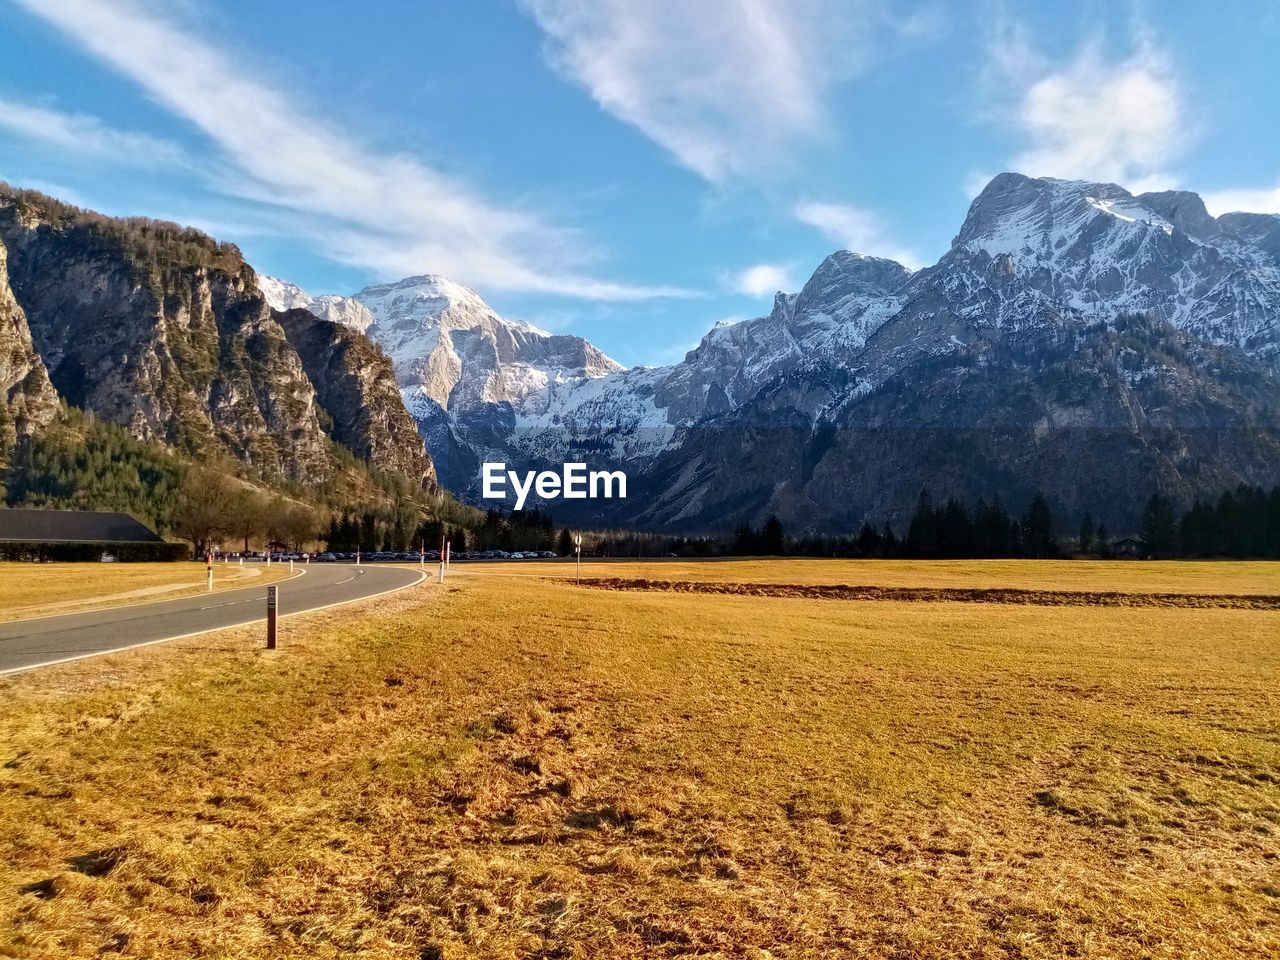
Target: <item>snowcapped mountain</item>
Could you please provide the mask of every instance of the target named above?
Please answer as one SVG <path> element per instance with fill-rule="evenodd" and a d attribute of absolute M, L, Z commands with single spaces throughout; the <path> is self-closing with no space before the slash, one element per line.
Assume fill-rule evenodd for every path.
<path fill-rule="evenodd" d="M 740 323 L 716 325 L 680 363 L 556 381 L 494 405 L 476 404 L 449 424 L 454 489 L 474 495 L 474 467 L 484 458 L 536 466 L 581 458 L 626 467 L 639 481 L 640 492 L 621 513 L 583 519 L 680 527 L 715 527 L 777 511 L 792 524 L 819 527 L 895 517 L 908 510 L 922 484 L 970 496 L 1027 497 L 1036 486 L 1052 492 L 1065 511 L 1092 509 L 1122 524 L 1155 487 L 1183 498 L 1238 483 L 1280 481 L 1280 391 L 1273 366 L 1280 348 L 1280 217 L 1233 214 L 1214 219 L 1194 193 L 1132 194 L 1117 186 L 1002 174 L 976 198 L 951 248 L 935 265 L 913 273 L 898 264 L 842 251 L 826 259 L 798 294 L 778 294 L 769 314 Z M 1114 490 L 1119 475 L 1130 479 L 1123 495 Z"/>
<path fill-rule="evenodd" d="M 1248 239 L 1248 233 L 1228 220 L 1226 229 L 1207 213 L 1198 195 L 1186 192 L 1156 193 L 1133 196 L 1117 185 L 1029 178 L 1016 174 L 1001 174 L 976 198 L 950 252 L 921 279 L 926 286 L 938 272 L 950 274 L 947 292 L 960 317 L 972 319 L 979 325 L 1018 323 L 1037 316 L 1041 308 L 1057 309 L 1077 321 L 1104 319 L 1127 313 L 1150 313 L 1214 343 L 1233 344 L 1253 356 L 1270 356 L 1280 350 L 1280 260 Z M 991 284 L 978 278 L 992 264 L 1011 284 Z M 987 295 L 1004 285 L 1018 296 L 992 301 Z"/>
<path fill-rule="evenodd" d="M 371 318 L 358 321 L 391 357 L 399 386 L 446 484 L 466 498 L 477 495 L 480 462 L 498 459 L 525 470 L 576 460 L 628 469 L 636 491 L 627 502 L 584 506 L 580 521 L 719 529 L 777 511 L 793 527 L 828 528 L 901 517 L 924 484 L 944 495 L 1027 497 L 1039 487 L 1067 511 L 1090 509 L 1122 525 L 1153 488 L 1184 498 L 1240 483 L 1280 482 L 1280 217 L 1234 213 L 1213 219 L 1195 193 L 1131 194 L 1118 186 L 1001 174 L 974 201 L 951 247 L 935 265 L 913 272 L 894 262 L 840 250 L 823 261 L 799 293 L 778 293 L 769 314 L 737 323 L 717 325 L 676 365 L 625 370 L 582 338 L 552 335 L 498 315 L 472 290 L 434 275 L 366 288 L 352 298 L 311 298 L 281 283 L 279 293 L 336 322 L 358 306 Z"/>
<path fill-rule="evenodd" d="M 530 402 L 526 413 L 531 415 L 561 388 L 589 383 L 622 371 L 622 367 L 581 337 L 551 334 L 525 322 L 502 318 L 471 289 L 441 276 L 425 275 L 368 287 L 349 297 L 330 295 L 314 298 L 294 285 L 268 277 L 259 277 L 259 288 L 277 310 L 289 305 L 302 306 L 320 318 L 364 332 L 390 356 L 404 402 L 430 446 L 440 451 L 439 472 L 445 483 L 466 487 L 466 478 L 477 475 L 480 454 L 504 455 L 514 410 Z"/>
<path fill-rule="evenodd" d="M 365 334 L 375 319 L 364 306 L 355 299 L 332 294 L 314 297 L 296 284 L 266 275 L 258 274 L 256 280 L 259 291 L 270 307 L 282 312 L 294 309 L 305 309 L 321 319 L 347 327 Z"/>
<path fill-rule="evenodd" d="M 266 275 L 257 274 L 256 281 L 259 292 L 271 308 L 281 312 L 293 309 L 307 309 L 315 300 L 304 290 L 294 283 Z"/>
<path fill-rule="evenodd" d="M 425 400 L 444 410 L 463 410 L 477 403 L 517 403 L 531 394 L 558 383 L 595 378 L 622 368 L 581 337 L 550 334 L 529 324 L 500 317 L 473 290 L 442 277 L 426 275 L 366 288 L 354 296 L 377 321 L 369 332 L 391 356 L 402 388 L 411 407 L 421 407 Z"/>

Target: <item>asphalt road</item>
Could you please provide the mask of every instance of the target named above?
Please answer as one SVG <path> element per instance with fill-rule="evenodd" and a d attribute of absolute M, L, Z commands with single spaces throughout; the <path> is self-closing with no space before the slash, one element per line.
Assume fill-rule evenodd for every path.
<path fill-rule="evenodd" d="M 228 591 L 86 612 L 0 623 L 0 675 L 264 620 L 266 615 L 266 584 Z M 423 574 L 416 565 L 397 567 L 342 564 L 315 564 L 304 567 L 304 575 L 278 583 L 278 610 L 281 617 L 367 598 L 416 584 Z"/>

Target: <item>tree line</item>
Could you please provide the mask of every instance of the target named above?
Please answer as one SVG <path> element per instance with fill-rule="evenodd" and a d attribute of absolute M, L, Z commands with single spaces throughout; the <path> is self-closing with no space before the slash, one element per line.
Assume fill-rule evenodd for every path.
<path fill-rule="evenodd" d="M 1055 514 L 1046 496 L 1036 493 L 1024 513 L 1013 515 L 996 496 L 969 504 L 954 497 L 935 503 L 927 489 L 920 494 L 909 522 L 900 532 L 890 524 L 864 524 L 855 535 L 787 535 L 777 515 L 770 516 L 760 527 L 741 523 L 731 535 L 683 536 L 636 532 L 586 533 L 584 553 L 594 556 L 637 557 L 789 556 L 930 559 L 1095 557 L 1108 558 L 1117 555 L 1117 539 L 1087 512 L 1071 530 L 1065 520 Z M 1183 512 L 1170 498 L 1156 493 L 1146 503 L 1133 550 L 1120 551 L 1158 559 L 1227 557 L 1245 559 L 1280 559 L 1280 485 L 1269 490 L 1243 485 L 1212 500 L 1197 500 Z"/>
<path fill-rule="evenodd" d="M 444 511 L 428 516 L 404 514 L 394 510 L 388 514 L 367 508 L 337 512 L 332 515 L 321 538 L 328 549 L 335 552 L 372 551 L 402 551 L 423 548 L 438 549 L 441 542 L 447 540 L 454 552 L 477 550 L 529 551 L 554 550 L 564 553 L 565 538 L 572 535 L 566 530 L 557 531 L 550 514 L 536 509 L 507 513 L 494 509 L 487 511 Z"/>

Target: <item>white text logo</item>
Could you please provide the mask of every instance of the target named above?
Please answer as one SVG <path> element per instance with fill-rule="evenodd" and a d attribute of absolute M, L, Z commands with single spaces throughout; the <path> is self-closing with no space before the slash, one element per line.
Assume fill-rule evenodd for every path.
<path fill-rule="evenodd" d="M 522 509 L 530 492 L 534 492 L 539 499 L 548 500 L 560 497 L 567 499 L 625 498 L 627 478 L 623 471 L 588 471 L 585 463 L 565 463 L 560 473 L 553 471 L 526 471 L 523 477 L 515 471 L 507 471 L 505 463 L 485 463 L 482 468 L 482 497 L 486 499 L 506 499 L 508 482 L 516 497 L 514 507 L 517 511 Z"/>

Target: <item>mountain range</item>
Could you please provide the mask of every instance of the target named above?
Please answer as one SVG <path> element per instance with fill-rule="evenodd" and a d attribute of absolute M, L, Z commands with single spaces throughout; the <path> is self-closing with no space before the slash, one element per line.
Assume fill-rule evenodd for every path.
<path fill-rule="evenodd" d="M 343 472 L 350 454 L 433 492 L 438 488 L 435 472 L 414 421 L 403 408 L 388 358 L 362 334 L 346 326 L 322 321 L 306 310 L 274 311 L 258 288 L 258 277 L 234 245 L 216 242 L 199 231 L 155 220 L 107 218 L 36 193 L 0 185 L 0 400 L 0 421 L 9 424 L 0 435 L 0 463 L 15 441 L 39 431 L 57 416 L 59 400 L 122 426 L 139 439 L 155 440 L 190 458 L 224 457 L 264 482 L 316 487 Z"/>
<path fill-rule="evenodd" d="M 277 307 L 305 301 L 316 314 L 358 326 L 389 351 L 407 408 L 418 422 L 446 485 L 465 497 L 476 497 L 480 462 L 501 460 L 534 469 L 576 459 L 628 470 L 634 490 L 626 502 L 581 506 L 576 521 L 675 529 L 716 529 L 776 513 L 795 530 L 843 529 L 905 518 L 923 486 L 943 495 L 1025 502 L 1039 489 L 1068 516 L 1090 511 L 1118 526 L 1130 523 L 1146 498 L 1157 490 L 1182 501 L 1240 484 L 1280 480 L 1280 217 L 1239 213 L 1213 218 L 1194 192 L 1130 193 L 1115 185 L 1001 174 L 977 196 L 949 250 L 936 264 L 915 272 L 891 261 L 839 250 L 822 262 L 800 292 L 778 294 L 768 315 L 714 327 L 678 364 L 625 370 L 579 337 L 555 336 L 499 317 L 472 290 L 430 275 L 368 288 L 349 298 L 313 298 L 282 283 Z"/>
<path fill-rule="evenodd" d="M 234 247 L 172 224 L 104 218 L 19 190 L 0 195 L 0 448 L 54 416 L 58 398 L 186 451 L 218 450 L 265 474 L 307 484 L 334 470 L 336 445 L 384 470 L 476 500 L 481 462 L 503 461 L 520 470 L 556 467 L 570 460 L 629 473 L 627 500 L 555 502 L 556 515 L 578 524 L 717 531 L 777 514 L 792 531 L 850 531 L 867 521 L 902 523 L 922 488 L 967 499 L 999 497 L 1016 509 L 1042 490 L 1065 519 L 1089 511 L 1118 530 L 1131 523 L 1152 491 L 1185 501 L 1238 485 L 1280 483 L 1280 217 L 1239 213 L 1213 218 L 1193 192 L 1131 194 L 1116 185 L 1001 174 L 977 196 L 947 253 L 917 272 L 889 260 L 839 250 L 824 260 L 799 292 L 778 293 L 767 315 L 712 328 L 678 364 L 625 369 L 580 336 L 555 335 L 498 315 L 475 292 L 442 276 L 426 275 L 318 298 L 286 281 L 256 274 Z"/>

